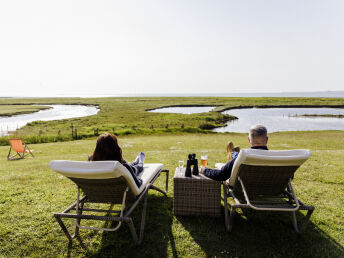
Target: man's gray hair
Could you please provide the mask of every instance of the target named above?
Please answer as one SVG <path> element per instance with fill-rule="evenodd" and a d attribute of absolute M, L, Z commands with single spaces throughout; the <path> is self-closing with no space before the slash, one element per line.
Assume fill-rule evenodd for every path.
<path fill-rule="evenodd" d="M 267 128 L 265 126 L 261 125 L 253 125 L 249 130 L 249 136 L 250 140 L 258 138 L 264 138 L 268 137 L 267 130 Z"/>

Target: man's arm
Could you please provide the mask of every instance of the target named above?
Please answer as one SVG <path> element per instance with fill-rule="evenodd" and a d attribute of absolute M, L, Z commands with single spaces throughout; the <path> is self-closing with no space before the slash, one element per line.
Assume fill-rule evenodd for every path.
<path fill-rule="evenodd" d="M 213 169 L 205 168 L 203 172 L 203 174 L 209 178 L 219 181 L 224 181 L 230 178 L 233 165 L 235 161 L 235 159 L 232 159 L 231 161 L 227 163 L 220 169 Z"/>

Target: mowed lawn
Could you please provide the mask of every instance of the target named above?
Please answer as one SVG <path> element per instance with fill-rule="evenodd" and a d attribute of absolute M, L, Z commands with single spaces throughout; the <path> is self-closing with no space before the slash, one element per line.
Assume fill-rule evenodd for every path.
<path fill-rule="evenodd" d="M 307 204 L 315 206 L 315 210 L 304 235 L 298 235 L 293 231 L 290 215 L 286 213 L 245 211 L 241 216 L 236 215 L 233 230 L 230 234 L 225 231 L 223 214 L 220 218 L 196 217 L 177 217 L 172 214 L 173 200 L 173 174 L 179 160 L 186 160 L 188 153 L 195 153 L 199 156 L 204 151 L 208 151 L 209 166 L 213 166 L 216 162 L 225 162 L 226 157 L 225 146 L 229 139 L 242 148 L 249 148 L 246 134 L 200 134 L 140 136 L 125 136 L 118 138 L 123 149 L 124 159 L 132 161 L 140 151 L 146 152 L 146 163 L 163 163 L 170 172 L 168 197 L 151 190 L 149 197 L 144 240 L 141 246 L 134 245 L 128 228 L 125 224 L 116 232 L 104 232 L 85 230 L 80 230 L 81 241 L 75 240 L 70 244 L 53 216 L 53 212 L 60 212 L 76 199 L 76 187 L 72 182 L 49 169 L 49 161 L 54 159 L 85 160 L 95 147 L 95 139 L 65 142 L 30 145 L 35 154 L 35 158 L 29 157 L 23 160 L 7 161 L 8 146 L 0 147 L 0 257 L 20 257 L 24 256 L 41 257 L 72 256 L 117 257 L 344 257 L 344 131 L 328 131 L 326 132 L 290 132 L 270 134 L 269 147 L 274 150 L 299 148 L 312 150 L 312 157 L 296 172 L 293 184 L 298 197 Z M 134 212 L 134 224 L 138 227 L 140 208 Z M 157 180 L 157 186 L 164 187 L 164 176 Z M 302 219 L 305 215 L 299 211 L 298 218 Z"/>

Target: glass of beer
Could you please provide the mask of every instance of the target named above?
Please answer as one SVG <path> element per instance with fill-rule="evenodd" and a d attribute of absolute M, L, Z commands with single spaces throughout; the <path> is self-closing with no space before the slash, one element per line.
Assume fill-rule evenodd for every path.
<path fill-rule="evenodd" d="M 201 156 L 201 162 L 203 167 L 207 167 L 208 155 L 204 154 L 202 155 Z"/>
<path fill-rule="evenodd" d="M 179 169 L 182 169 L 184 166 L 184 161 L 183 160 L 179 160 L 179 164 L 178 162 L 179 166 Z"/>

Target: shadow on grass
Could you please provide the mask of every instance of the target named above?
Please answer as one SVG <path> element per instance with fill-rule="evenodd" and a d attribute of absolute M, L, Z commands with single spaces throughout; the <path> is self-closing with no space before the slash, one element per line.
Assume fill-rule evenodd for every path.
<path fill-rule="evenodd" d="M 158 193 L 155 195 L 150 194 L 148 198 L 148 202 L 144 235 L 143 241 L 141 245 L 137 245 L 133 240 L 129 228 L 126 223 L 123 223 L 120 229 L 115 232 L 103 232 L 101 239 L 100 246 L 96 247 L 97 251 L 93 252 L 89 250 L 83 249 L 88 257 L 166 257 L 168 252 L 167 249 L 170 247 L 174 257 L 177 257 L 174 239 L 172 235 L 172 222 L 173 218 L 172 209 L 172 198 L 170 197 L 163 196 Z M 133 220 L 137 232 L 139 235 L 140 223 L 141 219 L 142 205 L 139 205 L 133 213 Z"/>
<path fill-rule="evenodd" d="M 179 221 L 190 234 L 194 240 L 206 254 L 209 257 L 281 257 L 344 257 L 344 248 L 318 227 L 310 221 L 304 233 L 300 235 L 295 232 L 292 225 L 290 213 L 282 212 L 260 212 L 246 210 L 241 214 L 236 214 L 232 232 L 226 232 L 224 224 L 224 214 L 219 218 L 193 217 L 178 217 Z M 299 221 L 305 217 L 300 211 L 297 215 Z"/>
<path fill-rule="evenodd" d="M 143 243 L 138 246 L 133 240 L 127 224 L 123 224 L 117 232 L 104 232 L 100 234 L 95 231 L 90 231 L 85 238 L 85 245 L 82 241 L 82 237 L 77 239 L 74 244 L 68 246 L 67 257 L 81 255 L 89 257 L 178 257 L 184 255 L 192 255 L 202 250 L 206 257 L 344 257 L 344 248 L 316 225 L 310 221 L 305 232 L 301 235 L 295 232 L 292 225 L 290 213 L 282 212 L 260 212 L 244 209 L 244 213 L 236 214 L 232 232 L 226 233 L 224 223 L 224 215 L 218 218 L 206 217 L 175 217 L 172 212 L 173 201 L 171 197 L 162 196 L 158 193 L 149 195 Z M 138 206 L 132 215 L 137 232 L 140 226 L 142 206 Z M 184 239 L 183 231 L 187 231 L 192 239 Z M 300 211 L 297 215 L 299 221 L 305 217 Z M 176 228 L 183 228 L 180 235 Z"/>

